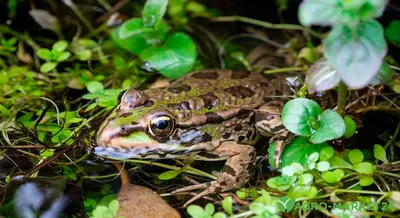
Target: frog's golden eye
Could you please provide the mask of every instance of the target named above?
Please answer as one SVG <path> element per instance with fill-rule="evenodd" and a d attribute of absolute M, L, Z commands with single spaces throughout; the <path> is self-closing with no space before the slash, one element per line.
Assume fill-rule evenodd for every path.
<path fill-rule="evenodd" d="M 123 90 L 125 91 L 120 92 L 117 98 L 118 105 L 119 104 L 120 104 L 123 97 L 127 90 Z"/>
<path fill-rule="evenodd" d="M 173 132 L 174 128 L 174 123 L 173 119 L 169 116 L 165 115 L 163 115 L 155 118 L 150 121 L 149 130 L 152 135 L 159 137 L 166 137 L 170 135 Z"/>

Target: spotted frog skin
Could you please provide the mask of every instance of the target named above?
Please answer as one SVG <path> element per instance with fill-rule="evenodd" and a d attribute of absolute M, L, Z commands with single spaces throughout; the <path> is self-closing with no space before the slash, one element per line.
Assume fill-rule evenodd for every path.
<path fill-rule="evenodd" d="M 255 158 L 255 150 L 252 146 L 263 136 L 270 137 L 284 132 L 284 128 L 280 120 L 280 110 L 282 105 L 283 96 L 291 93 L 283 75 L 263 75 L 259 73 L 213 69 L 193 72 L 173 83 L 169 87 L 149 89 L 142 91 L 131 89 L 120 95 L 120 103 L 104 122 L 99 129 L 97 136 L 97 145 L 94 149 L 97 154 L 115 158 L 128 158 L 155 159 L 172 158 L 211 161 L 227 160 L 216 181 L 210 183 L 188 186 L 175 192 L 206 189 L 186 203 L 187 204 L 203 196 L 213 193 L 226 191 L 242 187 L 250 178 L 249 172 Z"/>

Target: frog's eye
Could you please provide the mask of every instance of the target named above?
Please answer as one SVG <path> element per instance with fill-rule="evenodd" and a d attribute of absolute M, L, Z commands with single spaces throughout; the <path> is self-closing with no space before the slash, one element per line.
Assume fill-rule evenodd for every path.
<path fill-rule="evenodd" d="M 122 99 L 122 98 L 126 92 L 128 90 L 123 90 L 125 91 L 120 92 L 117 98 L 118 104 L 120 104 Z"/>
<path fill-rule="evenodd" d="M 160 116 L 159 116 L 150 121 L 149 130 L 152 135 L 159 137 L 166 137 L 170 135 L 173 131 L 174 129 L 174 123 L 173 119 L 170 116 L 164 115 Z"/>

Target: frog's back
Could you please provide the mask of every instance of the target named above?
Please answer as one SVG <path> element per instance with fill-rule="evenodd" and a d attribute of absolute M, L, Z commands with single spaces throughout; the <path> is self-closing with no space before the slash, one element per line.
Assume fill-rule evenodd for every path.
<path fill-rule="evenodd" d="M 230 107 L 239 107 L 255 108 L 261 105 L 267 101 L 269 97 L 281 95 L 288 91 L 284 76 L 280 75 L 265 75 L 255 72 L 223 70 L 213 70 L 207 70 L 195 71 L 176 81 L 167 88 L 161 89 L 150 89 L 145 91 L 147 96 L 162 105 L 167 106 L 171 111 L 180 112 L 184 117 L 185 112 L 193 115 L 198 114 L 202 114 L 206 112 L 215 112 L 222 111 Z"/>

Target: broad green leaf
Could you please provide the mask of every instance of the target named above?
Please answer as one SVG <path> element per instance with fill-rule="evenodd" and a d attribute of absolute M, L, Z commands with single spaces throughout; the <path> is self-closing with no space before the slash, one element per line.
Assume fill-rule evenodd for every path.
<path fill-rule="evenodd" d="M 104 87 L 103 84 L 97 81 L 91 81 L 87 83 L 87 88 L 90 93 L 94 93 L 94 94 L 98 93 L 102 93 L 104 91 Z"/>
<path fill-rule="evenodd" d="M 41 48 L 36 51 L 36 55 L 40 58 L 44 60 L 48 60 L 47 61 L 51 60 L 51 51 L 49 49 L 45 48 Z"/>
<path fill-rule="evenodd" d="M 400 46 L 400 20 L 392 20 L 389 25 L 385 28 L 385 35 L 387 40 L 391 43 L 395 45 Z"/>
<path fill-rule="evenodd" d="M 291 100 L 284 105 L 282 112 L 282 123 L 289 131 L 302 136 L 310 136 L 314 133 L 316 128 L 315 124 L 317 121 L 321 112 L 321 109 L 316 102 L 305 98 L 298 98 Z"/>
<path fill-rule="evenodd" d="M 360 152 L 362 151 L 358 149 L 354 149 L 349 152 L 348 157 L 350 161 L 353 165 L 361 163 L 364 159 L 364 156 L 362 152 Z"/>
<path fill-rule="evenodd" d="M 272 188 L 279 189 L 277 190 L 283 191 L 288 189 L 294 184 L 297 179 L 297 177 L 295 176 L 286 176 L 282 175 L 284 176 L 279 176 L 271 178 L 267 180 L 267 185 Z"/>
<path fill-rule="evenodd" d="M 372 176 L 368 175 L 360 175 L 359 181 L 361 186 L 369 186 L 373 184 L 374 182 L 374 178 Z"/>
<path fill-rule="evenodd" d="M 329 146 L 325 147 L 320 151 L 320 160 L 323 161 L 330 159 L 334 154 L 334 150 L 333 147 Z"/>
<path fill-rule="evenodd" d="M 316 24 L 317 25 L 330 25 L 345 24 L 352 25 L 356 24 L 361 21 L 365 20 L 369 20 L 373 18 L 381 16 L 386 5 L 388 1 L 386 0 L 304 0 L 300 6 L 299 11 L 299 17 L 300 23 L 307 26 Z"/>
<path fill-rule="evenodd" d="M 376 85 L 381 84 L 390 85 L 392 82 L 392 75 L 396 74 L 395 73 L 393 69 L 384 61 L 381 66 L 379 70 L 377 75 L 368 83 L 371 85 Z"/>
<path fill-rule="evenodd" d="M 372 175 L 374 171 L 374 167 L 371 163 L 367 162 L 363 162 L 358 164 L 353 165 L 353 169 L 359 173 L 365 174 L 368 175 Z"/>
<path fill-rule="evenodd" d="M 161 180 L 169 180 L 174 178 L 179 175 L 182 171 L 180 170 L 169 170 L 171 171 L 167 171 L 160 174 L 158 178 Z"/>
<path fill-rule="evenodd" d="M 233 200 L 231 196 L 227 196 L 227 198 L 226 196 L 222 202 L 222 208 L 230 215 L 234 214 L 233 213 L 233 204 L 232 206 Z"/>
<path fill-rule="evenodd" d="M 344 120 L 346 126 L 346 130 L 344 134 L 345 139 L 346 138 L 349 138 L 353 136 L 356 130 L 356 124 L 352 118 L 348 116 L 346 116 L 345 115 Z"/>
<path fill-rule="evenodd" d="M 53 43 L 52 51 L 55 51 L 60 53 L 66 50 L 68 46 L 68 42 L 63 40 L 61 40 L 59 41 L 54 44 Z"/>
<path fill-rule="evenodd" d="M 383 34 L 383 28 L 376 20 L 371 20 L 360 23 L 353 31 L 350 27 L 343 25 L 335 25 L 327 37 L 323 42 L 324 48 L 324 55 L 328 60 L 331 66 L 335 68 L 338 75 L 347 86 L 351 88 L 361 88 L 368 84 L 371 79 L 377 74 L 387 50 L 386 43 Z"/>
<path fill-rule="evenodd" d="M 345 132 L 346 128 L 345 124 L 342 117 L 336 112 L 332 110 L 326 110 L 321 114 L 319 122 L 320 128 L 317 130 L 315 132 L 310 138 L 311 142 L 314 143 L 321 143 L 330 140 L 342 137 Z"/>
<path fill-rule="evenodd" d="M 316 25 L 321 25 L 325 26 L 330 25 L 356 22 L 357 18 L 352 14 L 348 12 L 338 0 L 304 0 L 300 5 L 298 14 L 300 23 L 305 26 Z"/>
<path fill-rule="evenodd" d="M 379 160 L 383 162 L 384 163 L 388 163 L 388 161 L 385 149 L 380 145 L 379 144 L 375 144 L 374 147 L 373 154 L 374 152 L 374 157 Z"/>
<path fill-rule="evenodd" d="M 176 79 L 184 75 L 189 72 L 192 68 L 195 62 L 197 54 L 196 49 L 196 45 L 189 36 L 183 33 L 175 33 L 168 37 L 164 46 L 160 47 L 152 47 L 147 49 L 140 53 L 140 58 L 144 61 L 149 62 L 152 67 L 158 70 L 165 76 L 172 79 Z"/>
<path fill-rule="evenodd" d="M 157 26 L 159 24 L 163 17 L 166 11 L 168 3 L 168 0 L 147 0 L 144 6 L 142 13 L 142 18 L 144 26 L 149 27 Z"/>
<path fill-rule="evenodd" d="M 310 156 L 312 153 L 317 152 L 319 153 L 324 147 L 329 146 L 326 142 L 318 144 L 313 144 L 309 142 L 308 138 L 304 137 L 296 137 L 292 142 L 285 146 L 285 148 L 281 155 L 280 168 L 291 165 L 293 163 L 298 163 L 304 166 L 308 166 L 307 160 L 307 156 Z M 276 142 L 273 142 L 268 150 L 269 156 L 269 162 L 271 166 L 274 166 L 274 158 Z"/>
<path fill-rule="evenodd" d="M 215 208 L 213 204 L 212 203 L 208 203 L 208 205 L 207 203 L 204 209 L 205 211 L 208 215 L 213 215 L 215 211 Z"/>
<path fill-rule="evenodd" d="M 56 61 L 59 62 L 65 61 L 67 59 L 71 56 L 71 53 L 67 51 L 62 52 L 57 58 Z"/>
<path fill-rule="evenodd" d="M 46 73 L 52 70 L 56 67 L 58 63 L 52 62 L 48 62 L 44 63 L 40 68 L 40 70 L 42 73 Z"/>
<path fill-rule="evenodd" d="M 311 66 L 306 75 L 305 82 L 307 86 L 308 92 L 311 94 L 318 92 L 320 92 L 334 88 L 340 81 L 340 79 L 336 73 L 335 69 L 329 65 L 328 61 L 324 58 L 321 58 Z"/>
<path fill-rule="evenodd" d="M 168 25 L 163 22 L 160 23 L 157 28 L 148 27 L 144 27 L 141 19 L 137 18 L 133 18 L 120 25 L 122 26 L 111 31 L 111 38 L 121 47 L 129 51 L 134 54 L 138 54 L 144 50 L 154 45 L 160 44 L 165 38 L 167 34 L 168 30 Z"/>

